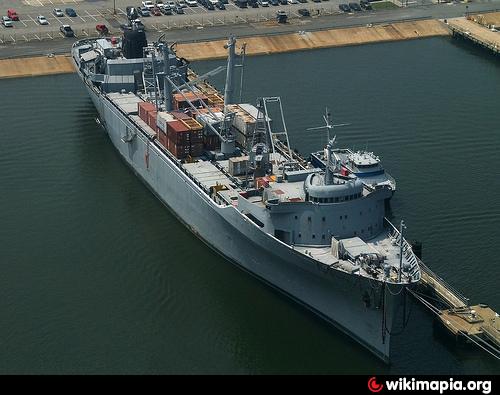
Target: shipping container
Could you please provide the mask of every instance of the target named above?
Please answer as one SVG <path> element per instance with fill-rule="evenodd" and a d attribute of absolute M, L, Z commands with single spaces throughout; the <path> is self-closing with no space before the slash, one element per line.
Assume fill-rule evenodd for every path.
<path fill-rule="evenodd" d="M 184 144 L 189 145 L 191 140 L 191 131 L 187 125 L 183 122 L 179 120 L 175 120 L 167 123 L 167 138 L 176 144 Z"/>
<path fill-rule="evenodd" d="M 228 162 L 229 168 L 229 174 L 236 176 L 242 175 L 246 173 L 249 157 L 247 156 L 240 156 L 242 157 L 237 157 L 229 158 L 229 164 Z"/>
<path fill-rule="evenodd" d="M 199 143 L 192 143 L 190 149 L 190 155 L 193 157 L 198 157 L 202 155 L 204 150 L 204 146 L 203 142 Z"/>
<path fill-rule="evenodd" d="M 175 120 L 175 119 L 171 113 L 161 111 L 163 112 L 157 112 L 157 121 L 156 123 L 158 128 L 159 128 L 165 132 L 167 131 L 167 123 Z"/>
<path fill-rule="evenodd" d="M 189 92 L 182 93 L 184 94 L 177 93 L 173 95 L 173 105 L 174 109 L 179 110 L 186 109 L 190 109 L 192 108 L 186 99 L 187 99 L 191 102 L 193 106 L 201 108 L 202 107 L 201 100 L 207 104 L 207 96 L 200 92 L 197 93 Z"/>
<path fill-rule="evenodd" d="M 148 112 L 152 111 L 156 111 L 156 108 L 154 104 L 149 102 L 139 102 L 138 104 L 137 102 L 139 116 L 144 122 L 148 123 L 148 119 L 147 116 Z"/>
<path fill-rule="evenodd" d="M 147 123 L 152 129 L 156 131 L 157 129 L 156 118 L 157 120 L 157 111 L 155 110 L 153 111 L 149 111 L 147 117 Z"/>

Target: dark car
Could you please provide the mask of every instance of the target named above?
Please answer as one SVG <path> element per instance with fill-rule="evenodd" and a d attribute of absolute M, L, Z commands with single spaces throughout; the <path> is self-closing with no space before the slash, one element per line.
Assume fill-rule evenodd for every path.
<path fill-rule="evenodd" d="M 60 32 L 66 37 L 74 37 L 74 32 L 70 26 L 68 25 L 61 25 L 60 28 Z"/>
<path fill-rule="evenodd" d="M 220 10 L 225 10 L 226 8 L 224 3 L 220 0 L 219 0 L 217 4 L 216 2 L 216 7 Z"/>
<path fill-rule="evenodd" d="M 70 17 L 76 17 L 77 15 L 75 10 L 71 8 L 66 8 L 65 11 L 66 15 Z"/>
<path fill-rule="evenodd" d="M 174 10 L 176 14 L 183 14 L 185 13 L 182 6 L 179 5 L 175 7 Z"/>
<path fill-rule="evenodd" d="M 362 11 L 362 10 L 359 4 L 357 3 L 352 2 L 348 4 L 350 5 L 349 6 L 352 10 L 357 11 Z"/>
<path fill-rule="evenodd" d="M 279 10 L 278 12 L 277 10 L 276 18 L 278 23 L 287 23 L 287 13 L 283 10 Z"/>
<path fill-rule="evenodd" d="M 322 2 L 320 1 L 322 0 L 313 0 L 313 2 L 318 3 Z"/>
<path fill-rule="evenodd" d="M 205 7 L 209 10 L 215 10 L 215 8 L 213 4 L 209 1 L 208 0 L 205 4 Z"/>
<path fill-rule="evenodd" d="M 288 0 L 279 0 L 280 4 L 283 5 L 288 5 Z"/>
<path fill-rule="evenodd" d="M 347 13 L 351 11 L 350 6 L 344 3 L 343 4 L 339 4 L 339 9 L 344 12 L 348 12 Z"/>
<path fill-rule="evenodd" d="M 366 0 L 361 0 L 360 3 L 361 8 L 367 10 L 372 10 L 372 7 L 370 3 Z"/>
<path fill-rule="evenodd" d="M 301 3 L 306 3 L 309 1 L 305 0 L 297 0 Z"/>
<path fill-rule="evenodd" d="M 300 9 L 297 11 L 299 15 L 306 17 L 310 16 L 310 14 L 309 10 L 305 9 Z"/>
<path fill-rule="evenodd" d="M 278 6 L 279 4 L 279 0 L 271 0 L 270 3 L 272 6 Z"/>

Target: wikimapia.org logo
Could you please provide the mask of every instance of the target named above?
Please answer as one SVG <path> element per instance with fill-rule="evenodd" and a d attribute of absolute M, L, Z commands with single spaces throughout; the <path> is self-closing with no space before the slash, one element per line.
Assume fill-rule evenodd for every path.
<path fill-rule="evenodd" d="M 491 394 L 491 381 L 477 381 L 473 380 L 465 382 L 465 383 L 460 380 L 455 381 L 452 377 L 448 380 L 417 380 L 414 378 L 409 379 L 405 378 L 400 378 L 397 380 L 389 380 L 385 381 L 385 385 L 377 383 L 375 376 L 368 379 L 368 389 L 373 393 L 380 393 L 385 387 L 387 391 L 439 391 L 440 395 L 447 391 L 480 391 L 484 394 Z"/>

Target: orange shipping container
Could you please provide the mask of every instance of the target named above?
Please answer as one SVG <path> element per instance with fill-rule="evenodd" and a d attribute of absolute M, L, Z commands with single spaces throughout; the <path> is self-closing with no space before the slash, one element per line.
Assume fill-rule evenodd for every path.
<path fill-rule="evenodd" d="M 156 108 L 154 104 L 149 102 L 139 102 L 138 105 L 138 110 L 139 116 L 144 122 L 148 123 L 148 113 L 151 111 L 156 111 Z"/>

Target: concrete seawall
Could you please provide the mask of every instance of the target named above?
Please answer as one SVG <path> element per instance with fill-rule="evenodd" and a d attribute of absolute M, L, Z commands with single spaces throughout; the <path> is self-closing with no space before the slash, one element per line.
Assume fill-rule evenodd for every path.
<path fill-rule="evenodd" d="M 322 48 L 335 47 L 414 39 L 437 36 L 445 36 L 451 34 L 442 22 L 435 20 L 420 20 L 414 21 L 377 25 L 370 27 L 357 27 L 325 30 L 321 31 L 252 37 L 239 40 L 239 45 L 246 41 L 247 47 L 247 55 L 261 55 Z M 193 61 L 225 58 L 227 54 L 224 46 L 226 39 L 208 42 L 181 44 L 176 47 L 178 55 Z"/>
<path fill-rule="evenodd" d="M 450 34 L 445 24 L 437 20 L 420 20 L 361 27 L 342 28 L 318 31 L 249 37 L 239 40 L 239 45 L 246 41 L 247 47 L 247 55 L 262 55 L 331 47 L 335 47 L 414 39 L 437 36 L 445 36 Z M 37 57 L 0 60 L 0 78 L 10 78 L 36 76 L 74 72 L 70 57 L 60 56 L 49 57 Z M 225 46 L 227 39 L 213 41 L 178 44 L 176 48 L 178 55 L 192 61 L 219 59 L 227 57 Z"/>

